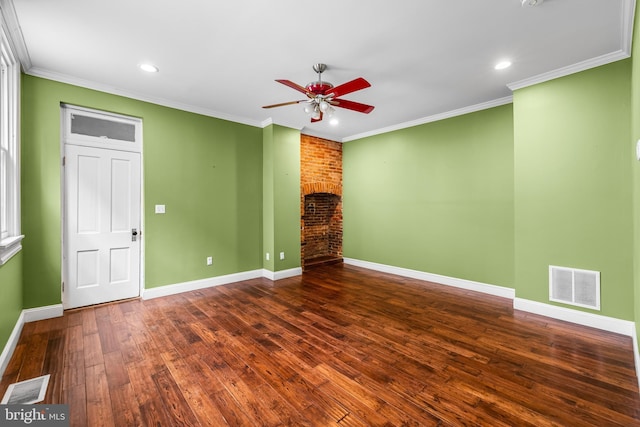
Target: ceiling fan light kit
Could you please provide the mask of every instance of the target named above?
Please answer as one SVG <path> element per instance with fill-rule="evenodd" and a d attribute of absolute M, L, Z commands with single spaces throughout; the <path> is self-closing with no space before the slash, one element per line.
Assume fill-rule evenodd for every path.
<path fill-rule="evenodd" d="M 304 108 L 304 111 L 311 116 L 311 122 L 321 121 L 324 116 L 331 117 L 335 111 L 334 107 L 339 107 L 367 114 L 371 112 L 375 107 L 368 105 L 342 99 L 338 99 L 340 96 L 372 86 L 364 78 L 360 77 L 343 84 L 334 87 L 331 83 L 322 80 L 322 74 L 327 68 L 326 64 L 318 63 L 313 65 L 313 69 L 318 75 L 318 80 L 310 83 L 305 87 L 288 80 L 282 79 L 275 80 L 278 82 L 305 94 L 307 99 L 300 100 L 264 106 L 262 108 L 270 108 L 301 103 L 307 103 Z"/>

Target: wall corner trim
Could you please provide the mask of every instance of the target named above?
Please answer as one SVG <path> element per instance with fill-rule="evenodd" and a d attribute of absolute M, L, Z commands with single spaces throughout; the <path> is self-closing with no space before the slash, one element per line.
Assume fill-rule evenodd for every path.
<path fill-rule="evenodd" d="M 360 260 L 349 258 L 344 258 L 343 263 L 369 269 L 411 278 L 478 292 L 488 294 L 513 300 L 515 296 L 515 290 L 510 288 L 463 279 L 425 272 Z"/>

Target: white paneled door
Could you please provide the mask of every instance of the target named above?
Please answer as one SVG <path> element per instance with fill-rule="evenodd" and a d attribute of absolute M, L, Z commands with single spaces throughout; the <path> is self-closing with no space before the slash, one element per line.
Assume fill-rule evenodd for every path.
<path fill-rule="evenodd" d="M 140 153 L 65 144 L 65 254 L 66 276 L 63 298 L 65 309 L 140 296 L 140 178 Z"/>

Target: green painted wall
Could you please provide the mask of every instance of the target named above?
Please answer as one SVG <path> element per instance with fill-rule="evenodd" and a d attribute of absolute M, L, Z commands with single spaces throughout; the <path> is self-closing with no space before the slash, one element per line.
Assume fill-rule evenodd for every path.
<path fill-rule="evenodd" d="M 264 261 L 265 268 L 272 271 L 280 271 L 301 267 L 300 252 L 300 134 L 298 130 L 275 125 L 270 125 L 264 129 L 263 135 L 264 151 L 263 170 L 264 186 L 263 253 L 270 253 L 270 261 Z M 281 260 L 279 255 L 283 251 L 286 259 Z"/>
<path fill-rule="evenodd" d="M 275 231 L 274 227 L 275 215 L 274 205 L 275 201 L 274 176 L 274 140 L 273 131 L 274 125 L 269 125 L 263 129 L 263 252 L 262 252 L 264 268 L 270 271 L 275 271 Z M 269 253 L 269 260 L 265 259 Z"/>
<path fill-rule="evenodd" d="M 601 271 L 601 315 L 629 320 L 634 320 L 633 287 L 633 248 L 632 181 L 630 140 L 631 62 L 626 60 L 515 91 L 514 99 L 515 228 L 515 280 L 517 297 L 548 303 L 548 266 L 553 265 Z"/>
<path fill-rule="evenodd" d="M 0 299 L 0 354 L 8 341 L 10 335 L 14 328 L 22 310 L 22 252 L 20 252 L 0 267 L 0 280 L 2 296 Z"/>
<path fill-rule="evenodd" d="M 285 270 L 301 266 L 300 251 L 300 221 L 300 134 L 299 130 L 274 125 L 274 197 L 275 237 L 274 242 L 276 255 L 275 266 L 275 271 Z M 279 259 L 279 252 L 285 252 L 285 260 Z"/>
<path fill-rule="evenodd" d="M 262 150 L 261 129 L 165 108 L 148 106 L 148 110 L 139 115 L 144 119 L 144 165 L 146 224 L 146 288 L 263 268 L 260 254 L 262 223 Z M 166 215 L 153 215 L 154 204 L 166 204 Z M 212 255 L 214 263 L 212 267 L 206 266 L 205 258 Z"/>
<path fill-rule="evenodd" d="M 343 149 L 343 208 L 344 222 L 343 251 L 345 257 L 363 260 L 508 287 L 514 287 L 513 212 L 513 145 L 512 104 L 345 143 Z"/>
<path fill-rule="evenodd" d="M 630 146 L 630 153 L 636 152 L 636 141 L 640 140 L 640 24 L 638 23 L 640 19 L 640 8 L 636 7 L 635 19 L 632 49 L 631 104 L 630 131 L 631 131 Z M 631 154 L 633 193 L 633 211 L 634 229 L 633 238 L 634 254 L 640 254 L 640 162 Z M 634 301 L 636 331 L 640 339 L 640 257 L 636 255 L 633 257 L 634 267 Z"/>
<path fill-rule="evenodd" d="M 134 116 L 142 118 L 144 123 L 143 168 L 145 223 L 143 234 L 146 245 L 146 284 L 148 288 L 262 268 L 262 129 L 190 113 L 30 76 L 23 76 L 22 117 L 22 176 L 24 252 L 24 307 L 28 308 L 60 303 L 61 255 L 61 227 L 60 106 L 62 102 Z M 154 204 L 165 204 L 167 214 L 154 215 Z M 214 256 L 214 265 L 208 268 L 205 262 L 206 256 Z"/>
<path fill-rule="evenodd" d="M 61 92 L 68 88 L 48 81 L 22 75 L 21 118 L 21 155 L 22 233 L 26 236 L 23 242 L 23 301 L 24 309 L 61 303 L 61 184 L 60 111 Z M 76 96 L 87 91 L 81 89 L 67 86 Z"/>
<path fill-rule="evenodd" d="M 513 104 L 345 143 L 343 148 L 344 198 L 344 256 L 348 257 L 514 288 L 518 297 L 548 303 L 548 264 L 553 264 L 602 271 L 602 315 L 640 321 L 640 274 L 640 263 L 633 255 L 640 246 L 640 205 L 640 164 L 631 158 L 640 133 L 640 67 L 627 60 L 516 91 Z M 60 303 L 61 228 L 60 101 L 140 117 L 144 120 L 144 196 L 147 288 L 262 268 L 277 271 L 300 267 L 299 131 L 274 125 L 261 129 L 33 77 L 23 75 L 22 118 L 22 203 L 23 251 L 0 268 L 0 279 L 5 293 L 0 301 L 0 345 L 5 343 L 22 309 Z M 166 215 L 153 215 L 154 204 L 166 204 Z M 214 267 L 205 266 L 205 256 L 214 256 Z M 271 261 L 263 261 L 265 252 L 271 252 Z M 278 253 L 285 252 L 285 260 L 279 260 Z"/>

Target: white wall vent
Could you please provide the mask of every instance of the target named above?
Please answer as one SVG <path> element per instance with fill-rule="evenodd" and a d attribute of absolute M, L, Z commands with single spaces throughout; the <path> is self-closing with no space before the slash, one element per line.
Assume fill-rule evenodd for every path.
<path fill-rule="evenodd" d="M 600 272 L 563 267 L 553 266 L 549 266 L 549 300 L 597 310 L 600 310 Z"/>

